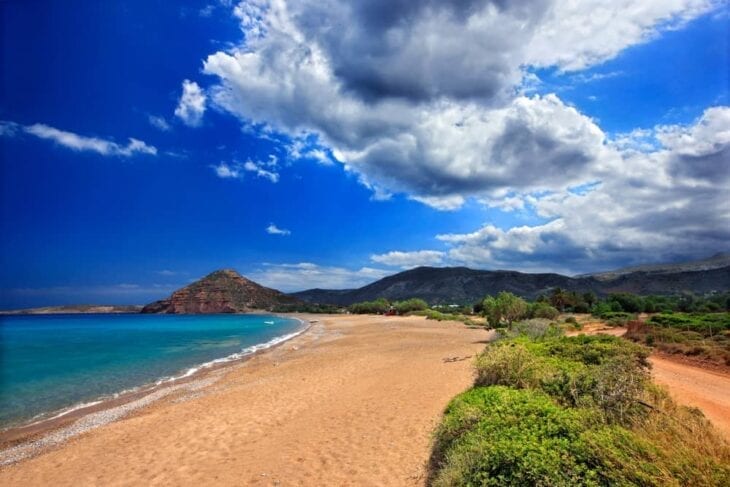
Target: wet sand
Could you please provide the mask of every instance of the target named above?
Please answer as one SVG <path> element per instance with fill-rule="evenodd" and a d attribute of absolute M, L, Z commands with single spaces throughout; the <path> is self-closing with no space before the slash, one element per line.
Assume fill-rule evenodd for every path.
<path fill-rule="evenodd" d="M 215 379 L 196 388 L 177 389 L 115 422 L 90 430 L 35 457 L 0 468 L 0 485 L 260 485 L 423 485 L 432 432 L 449 400 L 472 384 L 472 355 L 482 350 L 491 333 L 481 329 L 470 329 L 459 323 L 428 321 L 420 317 L 337 316 L 309 316 L 317 321 L 305 334 L 241 363 L 215 371 Z"/>

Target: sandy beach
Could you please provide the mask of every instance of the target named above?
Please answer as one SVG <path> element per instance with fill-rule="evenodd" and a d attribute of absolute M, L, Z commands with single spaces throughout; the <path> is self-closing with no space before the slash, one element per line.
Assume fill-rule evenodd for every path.
<path fill-rule="evenodd" d="M 257 355 L 247 361 L 214 371 L 200 387 L 178 388 L 117 421 L 85 432 L 32 458 L 0 468 L 0 485 L 306 485 L 423 485 L 432 432 L 449 400 L 472 384 L 472 358 L 493 335 L 483 329 L 470 329 L 459 323 L 428 321 L 420 317 L 337 316 L 308 316 L 315 321 L 307 332 L 276 348 Z"/>

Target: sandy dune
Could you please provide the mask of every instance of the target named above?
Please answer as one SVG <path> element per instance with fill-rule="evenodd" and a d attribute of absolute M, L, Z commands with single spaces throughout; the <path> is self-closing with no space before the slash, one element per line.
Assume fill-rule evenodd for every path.
<path fill-rule="evenodd" d="M 308 332 L 282 346 L 229 369 L 220 380 L 197 394 L 173 394 L 127 418 L 94 430 L 44 454 L 0 470 L 0 485 L 317 485 L 423 485 L 424 463 L 428 459 L 430 435 L 449 399 L 472 384 L 471 356 L 482 349 L 490 335 L 487 331 L 471 329 L 455 323 L 427 321 L 422 318 L 339 316 L 319 319 Z"/>

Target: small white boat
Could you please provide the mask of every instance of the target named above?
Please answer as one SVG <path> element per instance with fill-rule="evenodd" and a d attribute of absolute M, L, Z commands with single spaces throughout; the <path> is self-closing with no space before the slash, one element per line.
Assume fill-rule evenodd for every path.
<path fill-rule="evenodd" d="M 274 323 L 274 321 L 264 321 L 264 324 L 273 325 Z"/>

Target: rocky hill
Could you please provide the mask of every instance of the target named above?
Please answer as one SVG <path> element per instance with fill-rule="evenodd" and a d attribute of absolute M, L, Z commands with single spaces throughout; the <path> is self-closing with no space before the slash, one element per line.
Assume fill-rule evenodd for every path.
<path fill-rule="evenodd" d="M 502 291 L 508 291 L 521 296 L 532 299 L 557 287 L 570 291 L 587 292 L 592 291 L 601 296 L 615 292 L 629 292 L 637 294 L 674 294 L 688 291 L 698 293 L 730 290 L 730 266 L 701 270 L 666 270 L 662 272 L 644 271 L 620 273 L 613 277 L 602 277 L 588 276 L 570 277 L 557 274 L 532 274 L 509 271 L 494 271 L 476 270 L 463 267 L 442 268 L 420 267 L 390 276 L 358 289 L 346 290 L 330 290 L 316 289 L 293 293 L 298 298 L 311 303 L 346 305 L 382 297 L 391 300 L 401 300 L 415 297 L 423 299 L 432 304 L 473 303 L 488 294 L 494 295 Z"/>
<path fill-rule="evenodd" d="M 216 271 L 201 279 L 187 286 L 176 291 L 168 298 L 149 304 L 142 309 L 142 313 L 192 314 L 213 313 L 242 313 L 257 310 L 268 310 L 275 306 L 296 304 L 300 302 L 298 298 L 286 295 L 276 290 L 264 287 L 243 277 L 234 270 L 227 269 Z"/>

